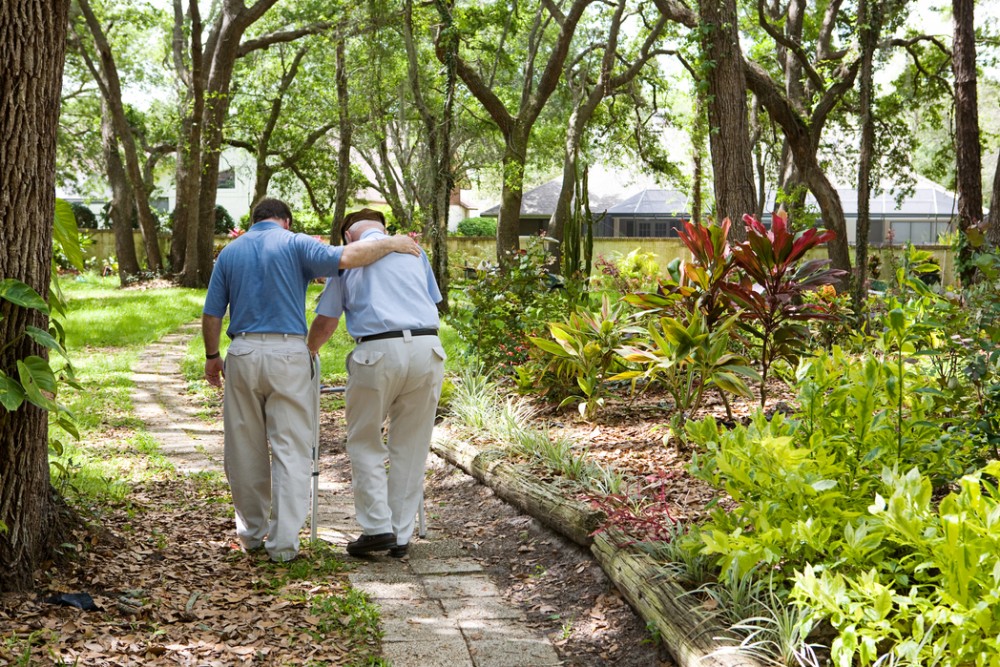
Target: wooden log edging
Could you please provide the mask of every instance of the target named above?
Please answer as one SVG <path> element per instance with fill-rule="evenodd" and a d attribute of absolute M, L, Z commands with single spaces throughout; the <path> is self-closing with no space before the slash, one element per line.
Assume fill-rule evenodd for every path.
<path fill-rule="evenodd" d="M 721 646 L 716 640 L 723 629 L 709 622 L 684 597 L 685 590 L 664 578 L 650 557 L 626 546 L 628 538 L 618 530 L 610 529 L 594 534 L 605 520 L 605 515 L 581 502 L 562 497 L 547 484 L 537 481 L 518 466 L 502 461 L 502 450 L 482 450 L 438 431 L 431 446 L 435 453 L 493 490 L 498 496 L 579 545 L 589 547 L 598 564 L 640 616 L 655 627 L 663 643 L 680 667 L 762 667 L 761 663 L 745 655 L 719 652 Z"/>
<path fill-rule="evenodd" d="M 550 485 L 538 482 L 533 477 L 522 472 L 519 466 L 503 461 L 500 450 L 480 450 L 457 439 L 438 434 L 431 445 L 434 452 L 494 491 L 498 497 L 537 519 L 547 526 L 581 546 L 588 547 L 593 543 L 592 535 L 605 521 L 605 514 L 590 507 L 585 503 L 565 497 L 553 490 Z"/>
<path fill-rule="evenodd" d="M 616 529 L 608 529 L 595 536 L 590 550 L 603 570 L 642 618 L 655 626 L 664 644 L 681 667 L 760 667 L 760 663 L 745 655 L 719 652 L 722 647 L 716 639 L 723 629 L 700 613 L 685 598 L 685 589 L 665 579 L 650 557 L 631 548 L 617 546 L 628 542 L 629 538 Z"/>

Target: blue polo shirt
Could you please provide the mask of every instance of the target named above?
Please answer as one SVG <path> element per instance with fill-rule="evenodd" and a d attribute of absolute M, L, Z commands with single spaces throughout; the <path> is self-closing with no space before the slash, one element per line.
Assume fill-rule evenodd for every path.
<path fill-rule="evenodd" d="M 337 319 L 344 313 L 348 332 L 354 338 L 407 329 L 436 328 L 439 324 L 437 304 L 442 298 L 426 254 L 421 250 L 421 256 L 395 253 L 386 256 L 367 266 L 342 271 L 339 278 L 329 279 L 316 307 L 316 313 Z M 386 238 L 378 229 L 369 229 L 362 235 L 362 239 Z"/>
<path fill-rule="evenodd" d="M 336 275 L 344 246 L 329 246 L 307 235 L 289 232 L 275 222 L 266 220 L 254 224 L 248 231 L 227 245 L 218 256 L 211 277 L 204 308 L 204 314 L 222 318 L 229 309 L 230 319 L 227 335 L 232 339 L 241 333 L 272 333 L 306 335 L 307 331 L 305 315 L 305 297 L 308 283 L 318 277 Z"/>

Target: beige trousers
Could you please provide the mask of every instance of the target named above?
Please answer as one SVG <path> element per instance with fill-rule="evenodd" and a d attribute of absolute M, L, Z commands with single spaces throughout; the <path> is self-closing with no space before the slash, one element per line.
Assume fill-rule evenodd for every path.
<path fill-rule="evenodd" d="M 225 362 L 224 423 L 224 467 L 231 488 L 235 509 L 237 534 L 245 548 L 252 549 L 263 544 L 273 560 L 283 561 L 295 558 L 299 548 L 299 534 L 309 513 L 312 444 L 318 427 L 312 362 L 303 337 L 277 334 L 247 334 L 236 337 L 229 347 Z"/>
<path fill-rule="evenodd" d="M 395 533 L 399 545 L 409 544 L 422 495 L 425 469 L 444 373 L 445 352 L 437 336 L 417 336 L 362 342 L 349 354 L 347 364 L 349 375 L 346 390 L 347 451 L 350 457 L 357 520 L 365 534 Z M 388 420 L 388 436 L 383 440 L 383 424 Z"/>

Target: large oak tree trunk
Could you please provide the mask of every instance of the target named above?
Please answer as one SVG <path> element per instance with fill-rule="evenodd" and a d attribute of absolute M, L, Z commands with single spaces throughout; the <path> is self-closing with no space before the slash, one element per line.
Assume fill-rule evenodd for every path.
<path fill-rule="evenodd" d="M 737 242 L 747 240 L 742 215 L 757 211 L 752 154 L 749 139 L 749 124 L 747 110 L 747 88 L 739 42 L 738 23 L 735 0 L 700 3 L 700 18 L 705 27 L 702 47 L 705 59 L 713 63 L 706 75 L 708 82 L 708 106 L 710 129 L 710 144 L 713 167 L 717 221 L 729 218 L 732 222 L 730 238 Z"/>
<path fill-rule="evenodd" d="M 69 4 L 68 0 L 5 0 L 0 5 L 0 40 L 4 45 L 4 57 L 0 59 L 0 229 L 0 276 L 24 281 L 42 295 L 47 295 L 50 277 L 52 227 L 54 216 L 56 142 Z M 47 413 L 27 403 L 12 413 L 0 407 L 0 519 L 7 528 L 0 532 L 0 590 L 25 590 L 31 587 L 34 569 L 44 554 L 52 519 L 47 449 Z M 0 300 L 0 340 L 11 344 L 0 352 L 0 371 L 17 376 L 16 361 L 31 355 L 45 355 L 45 351 L 20 334 L 28 324 L 47 329 L 47 317 Z"/>
<path fill-rule="evenodd" d="M 520 216 L 523 198 L 523 181 L 527 140 L 519 141 L 514 137 L 509 138 L 503 158 L 503 184 L 501 194 L 501 202 L 496 235 L 496 255 L 498 264 L 502 267 L 508 267 L 514 260 L 520 249 L 519 240 Z"/>

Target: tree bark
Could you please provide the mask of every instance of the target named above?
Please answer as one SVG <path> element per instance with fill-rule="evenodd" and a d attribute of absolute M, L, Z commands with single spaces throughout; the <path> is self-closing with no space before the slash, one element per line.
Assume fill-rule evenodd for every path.
<path fill-rule="evenodd" d="M 350 196 L 350 156 L 352 140 L 352 125 L 349 106 L 349 99 L 348 76 L 345 55 L 345 36 L 341 34 L 337 37 L 336 50 L 336 65 L 335 80 L 338 108 L 338 168 L 335 206 L 332 223 L 331 243 L 339 244 L 343 241 L 336 235 L 340 222 L 346 214 L 347 203 Z"/>
<path fill-rule="evenodd" d="M 956 163 L 957 171 L 958 223 L 960 232 L 964 235 L 969 227 L 979 224 L 983 220 L 981 170 L 981 152 L 978 114 L 976 54 L 974 18 L 974 0 L 953 0 L 954 35 L 952 65 L 955 82 Z M 974 248 L 966 242 L 961 248 L 958 264 L 963 284 L 970 284 L 976 269 L 970 264 Z"/>
<path fill-rule="evenodd" d="M 881 16 L 877 3 L 870 0 L 860 0 L 858 7 L 859 32 L 862 54 L 860 77 L 860 105 L 861 141 L 859 155 L 858 190 L 858 213 L 855 243 L 855 273 L 853 278 L 852 297 L 855 312 L 859 325 L 863 322 L 867 291 L 868 234 L 870 227 L 870 208 L 871 176 L 874 148 L 874 117 L 872 111 L 873 95 L 873 60 L 881 29 Z"/>
<path fill-rule="evenodd" d="M 103 113 L 101 122 L 102 150 L 105 162 L 105 171 L 108 177 L 112 195 L 109 208 L 109 215 L 114 236 L 120 283 L 124 286 L 140 273 L 140 268 L 136 252 L 132 227 L 133 216 L 135 209 L 131 190 L 119 152 L 118 145 L 106 105 L 102 102 Z"/>
<path fill-rule="evenodd" d="M 994 176 L 990 210 L 987 228 L 986 232 L 988 241 L 995 247 L 1000 247 L 1000 158 L 998 158 L 997 165 Z"/>
<path fill-rule="evenodd" d="M 46 297 L 49 290 L 55 186 L 56 143 L 69 8 L 69 0 L 6 0 L 0 4 L 0 40 L 6 46 L 0 62 L 0 258 L 0 277 L 21 280 Z M 48 463 L 47 412 L 27 403 L 12 413 L 0 406 L 0 520 L 7 528 L 0 532 L 0 591 L 23 591 L 31 588 L 34 572 L 45 553 L 53 522 Z M 47 317 L 38 311 L 22 308 L 0 299 L 0 339 L 6 344 L 0 354 L 0 371 L 17 377 L 16 361 L 31 355 L 47 356 L 46 351 L 21 334 L 28 324 L 47 330 Z"/>
<path fill-rule="evenodd" d="M 735 0 L 700 3 L 700 19 L 706 29 L 703 33 L 703 59 L 712 63 L 706 74 L 708 85 L 708 107 L 717 222 L 729 218 L 732 222 L 730 237 L 735 242 L 746 241 L 746 230 L 741 216 L 757 210 L 747 108 L 747 88 L 739 42 L 738 23 Z"/>

